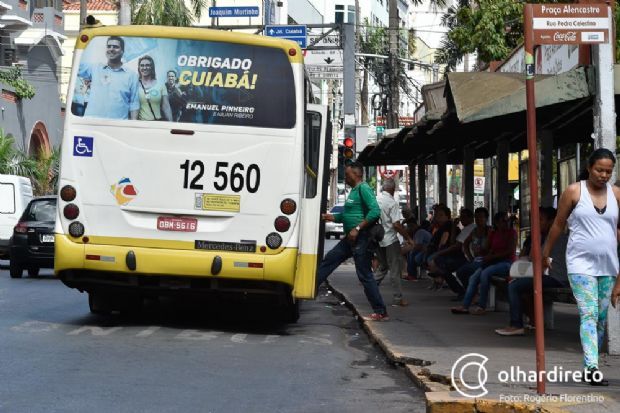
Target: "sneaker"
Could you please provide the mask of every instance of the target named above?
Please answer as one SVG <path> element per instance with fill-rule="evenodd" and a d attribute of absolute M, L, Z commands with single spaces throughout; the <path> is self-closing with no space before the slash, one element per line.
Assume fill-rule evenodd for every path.
<path fill-rule="evenodd" d="M 470 314 L 469 310 L 461 306 L 462 307 L 455 307 L 451 308 L 452 315 L 453 314 Z"/>
<path fill-rule="evenodd" d="M 388 321 L 389 317 L 387 313 L 380 314 L 378 313 L 373 313 L 371 314 L 362 318 L 366 321 Z"/>
<path fill-rule="evenodd" d="M 470 314 L 475 315 L 482 315 L 486 313 L 486 311 L 484 308 L 478 307 L 476 307 L 470 310 Z"/>
<path fill-rule="evenodd" d="M 597 368 L 588 368 L 584 370 L 584 375 L 582 381 L 589 384 L 593 386 L 609 386 L 609 382 L 603 376 L 602 372 Z"/>
<path fill-rule="evenodd" d="M 495 330 L 495 333 L 502 336 L 522 336 L 526 333 L 524 328 L 512 327 L 513 326 L 505 328 Z"/>
<path fill-rule="evenodd" d="M 409 305 L 408 301 L 404 300 L 406 299 L 400 298 L 402 299 L 395 299 L 392 304 L 393 307 L 404 307 Z"/>

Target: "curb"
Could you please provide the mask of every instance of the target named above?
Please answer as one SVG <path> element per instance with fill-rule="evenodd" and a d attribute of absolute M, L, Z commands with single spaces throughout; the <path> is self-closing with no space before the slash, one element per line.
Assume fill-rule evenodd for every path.
<path fill-rule="evenodd" d="M 390 348 L 383 334 L 378 331 L 373 324 L 364 320 L 362 315 L 346 294 L 338 290 L 334 286 L 327 282 L 329 288 L 354 314 L 371 341 L 378 345 L 390 361 L 404 366 L 406 375 L 410 378 L 414 385 L 425 392 L 426 406 L 427 413 L 569 413 L 568 411 L 558 407 L 538 405 L 534 403 L 506 402 L 489 399 L 476 399 L 453 396 L 450 377 L 433 373 L 427 366 L 433 365 L 431 361 L 406 356 Z"/>

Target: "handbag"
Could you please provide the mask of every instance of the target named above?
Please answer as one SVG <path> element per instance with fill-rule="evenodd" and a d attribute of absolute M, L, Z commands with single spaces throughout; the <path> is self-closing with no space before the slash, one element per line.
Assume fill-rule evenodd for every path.
<path fill-rule="evenodd" d="M 372 242 L 378 243 L 383 240 L 385 233 L 382 223 L 380 218 L 375 221 L 369 224 L 367 228 L 368 234 L 369 232 L 369 237 Z M 362 202 L 362 206 L 366 214 L 368 210 L 364 199 L 360 191 L 360 197 Z"/>
<path fill-rule="evenodd" d="M 370 226 L 368 231 L 372 240 L 376 242 L 379 242 L 383 240 L 385 233 L 385 231 L 382 224 L 380 223 L 380 219 L 376 221 Z"/>
<path fill-rule="evenodd" d="M 527 260 L 518 260 L 513 262 L 510 268 L 509 276 L 512 278 L 533 278 L 533 266 L 531 261 Z"/>

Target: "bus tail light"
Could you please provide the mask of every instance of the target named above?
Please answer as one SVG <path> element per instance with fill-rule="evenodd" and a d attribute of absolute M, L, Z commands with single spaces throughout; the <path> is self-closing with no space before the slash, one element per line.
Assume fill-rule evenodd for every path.
<path fill-rule="evenodd" d="M 76 197 L 76 190 L 73 186 L 69 185 L 65 185 L 61 190 L 60 192 L 60 196 L 63 201 L 68 202 L 73 201 Z"/>
<path fill-rule="evenodd" d="M 267 235 L 266 239 L 266 243 L 268 247 L 272 249 L 276 249 L 281 246 L 282 242 L 282 237 L 277 233 L 274 232 Z"/>
<path fill-rule="evenodd" d="M 66 205 L 63 210 L 64 217 L 70 220 L 72 220 L 76 219 L 79 215 L 79 209 L 77 205 L 71 203 Z"/>
<path fill-rule="evenodd" d="M 290 48 L 288 52 L 289 54 L 289 56 L 296 56 L 297 52 L 296 49 L 292 48 Z"/>
<path fill-rule="evenodd" d="M 279 232 L 287 232 L 290 227 L 290 222 L 288 218 L 283 216 L 278 216 L 280 217 L 277 217 L 274 223 L 274 225 L 275 229 Z"/>
<path fill-rule="evenodd" d="M 287 215 L 289 215 L 293 214 L 296 210 L 296 204 L 294 200 L 289 198 L 287 198 L 282 201 L 280 205 L 281 212 Z"/>
<path fill-rule="evenodd" d="M 76 222 L 72 222 L 69 226 L 69 232 L 72 237 L 77 237 L 75 238 L 82 236 L 84 233 L 85 229 L 83 224 L 77 221 Z"/>

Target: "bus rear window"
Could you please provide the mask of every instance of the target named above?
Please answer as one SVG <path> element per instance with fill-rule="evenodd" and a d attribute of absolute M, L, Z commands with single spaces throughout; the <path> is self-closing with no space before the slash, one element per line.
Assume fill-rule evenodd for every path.
<path fill-rule="evenodd" d="M 73 115 L 83 117 L 153 121 L 164 121 L 274 128 L 292 128 L 295 124 L 296 107 L 294 78 L 291 65 L 285 52 L 281 49 L 251 45 L 197 40 L 111 36 L 92 38 L 81 56 L 71 107 Z"/>

